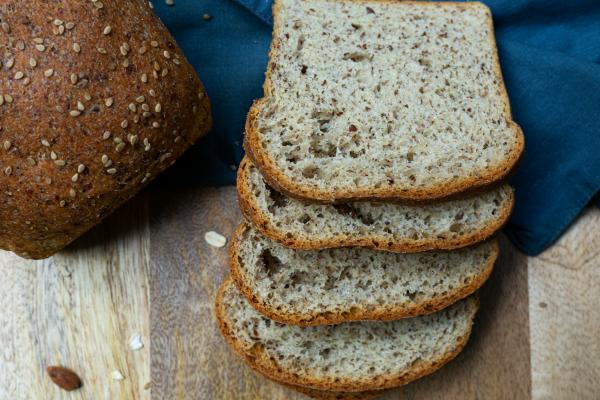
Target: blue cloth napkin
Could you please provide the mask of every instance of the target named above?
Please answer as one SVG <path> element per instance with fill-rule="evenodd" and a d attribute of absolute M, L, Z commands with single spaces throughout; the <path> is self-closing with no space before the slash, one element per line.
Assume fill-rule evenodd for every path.
<path fill-rule="evenodd" d="M 583 209 L 594 197 L 600 188 L 600 0 L 486 0 L 486 4 L 492 9 L 501 62 L 515 120 L 522 126 L 526 139 L 526 150 L 521 166 L 511 182 L 515 188 L 517 201 L 514 213 L 506 229 L 507 236 L 524 252 L 534 256 L 553 243 Z M 243 154 L 241 144 L 245 115 L 253 99 L 261 97 L 272 27 L 271 0 L 176 0 L 175 6 L 167 7 L 160 1 L 154 1 L 157 11 L 199 73 L 213 103 L 214 129 L 167 175 L 167 179 L 200 184 L 233 184 L 236 176 L 232 166 L 237 165 Z M 209 22 L 201 17 L 206 13 L 213 17 Z"/>

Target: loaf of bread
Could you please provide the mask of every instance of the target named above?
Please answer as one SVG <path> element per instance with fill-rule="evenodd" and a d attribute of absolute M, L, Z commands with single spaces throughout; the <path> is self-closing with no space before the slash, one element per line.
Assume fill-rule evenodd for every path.
<path fill-rule="evenodd" d="M 437 370 L 460 353 L 469 338 L 474 317 L 478 307 L 477 299 L 471 296 L 437 313 L 390 322 L 372 321 L 353 322 L 339 325 L 324 325 L 305 328 L 277 323 L 257 312 L 237 289 L 230 278 L 226 279 L 217 293 L 216 314 L 221 332 L 231 347 L 237 351 L 252 368 L 276 381 L 319 390 L 353 392 L 387 389 L 405 384 Z"/>
<path fill-rule="evenodd" d="M 247 153 L 273 187 L 291 196 L 330 202 L 369 199 L 432 200 L 487 187 L 505 179 L 520 157 L 525 143 L 519 127 L 513 122 L 497 56 L 491 16 L 488 8 L 480 3 L 311 0 L 276 0 L 274 10 L 275 24 L 264 98 L 254 104 L 247 118 L 245 145 Z"/>
<path fill-rule="evenodd" d="M 245 158 L 239 167 L 237 184 L 239 204 L 245 217 L 266 236 L 287 246 L 298 249 L 319 249 L 337 247 L 358 246 L 396 252 L 414 252 L 464 247 L 484 240 L 500 229 L 508 219 L 514 205 L 514 195 L 508 184 L 489 192 L 467 198 L 428 204 L 412 205 L 372 202 L 359 202 L 335 205 L 306 202 L 282 195 L 267 184 L 256 167 Z"/>
<path fill-rule="evenodd" d="M 210 106 L 201 82 L 171 36 L 151 9 L 147 0 L 79 0 L 69 1 L 3 0 L 0 4 L 0 246 L 28 258 L 44 258 L 58 251 L 107 216 L 170 165 L 211 126 Z"/>
<path fill-rule="evenodd" d="M 266 238 L 246 224 L 240 224 L 230 243 L 230 258 L 231 274 L 235 284 L 253 307 L 271 319 L 281 323 L 305 326 L 331 324 L 360 320 L 392 320 L 431 313 L 442 309 L 471 294 L 481 286 L 489 277 L 498 254 L 498 245 L 495 240 L 450 252 L 439 251 L 422 253 L 400 254 L 357 248 L 347 248 L 323 250 L 293 250 Z"/>

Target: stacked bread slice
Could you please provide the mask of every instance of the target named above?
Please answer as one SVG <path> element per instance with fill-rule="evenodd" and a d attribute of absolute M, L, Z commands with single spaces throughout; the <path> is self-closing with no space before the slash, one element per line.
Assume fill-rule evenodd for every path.
<path fill-rule="evenodd" d="M 254 104 L 248 115 L 245 144 L 248 157 L 240 165 L 237 184 L 240 205 L 245 218 L 230 242 L 231 274 L 219 289 L 215 310 L 223 336 L 251 367 L 267 377 L 315 398 L 332 399 L 370 398 L 437 370 L 460 352 L 468 340 L 478 304 L 476 292 L 490 275 L 499 247 L 493 236 L 508 219 L 515 199 L 512 190 L 504 182 L 523 152 L 523 135 L 511 116 L 499 67 L 489 9 L 478 3 L 391 2 L 378 0 L 277 0 L 274 7 L 275 25 L 264 98 Z"/>

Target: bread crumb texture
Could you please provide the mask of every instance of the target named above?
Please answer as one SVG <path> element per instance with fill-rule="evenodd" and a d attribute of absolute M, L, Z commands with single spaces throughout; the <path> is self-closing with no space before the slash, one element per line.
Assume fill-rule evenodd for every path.
<path fill-rule="evenodd" d="M 265 98 L 256 103 L 249 115 L 247 145 L 249 152 L 268 178 L 299 197 L 326 200 L 377 197 L 390 197 L 420 199 L 439 198 L 504 178 L 518 160 L 523 148 L 522 134 L 512 119 L 497 57 L 490 12 L 484 5 L 477 3 L 458 4 L 313 0 L 278 0 L 275 9 L 276 24 L 265 88 Z"/>
<path fill-rule="evenodd" d="M 30 258 L 44 258 L 56 252 L 104 218 L 178 158 L 192 143 L 209 129 L 211 122 L 209 102 L 200 81 L 171 36 L 144 0 L 87 0 L 67 1 L 8 0 L 0 2 L 0 247 Z"/>

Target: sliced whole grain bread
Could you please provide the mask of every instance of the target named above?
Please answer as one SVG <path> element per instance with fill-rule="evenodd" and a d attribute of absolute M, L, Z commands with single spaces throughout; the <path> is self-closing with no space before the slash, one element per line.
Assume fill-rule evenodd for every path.
<path fill-rule="evenodd" d="M 234 285 L 232 279 L 228 276 L 218 291 L 216 301 L 216 315 L 220 330 L 230 346 L 239 353 L 251 368 L 276 381 L 320 390 L 354 392 L 393 388 L 410 382 L 435 371 L 458 355 L 468 340 L 478 305 L 477 297 L 471 296 L 437 313 L 394 321 L 365 321 L 334 325 L 324 325 L 312 327 L 302 327 L 281 324 L 271 320 L 256 311 Z"/>
<path fill-rule="evenodd" d="M 357 248 L 347 248 L 320 250 L 296 250 L 288 248 L 267 238 L 245 223 L 238 227 L 230 243 L 230 256 L 231 274 L 235 284 L 253 307 L 262 314 L 277 322 L 305 326 L 332 324 L 363 320 L 393 320 L 426 314 L 438 311 L 475 292 L 489 277 L 498 254 L 498 243 L 494 240 L 451 252 L 445 251 L 405 254 L 400 254 Z"/>
<path fill-rule="evenodd" d="M 297 249 L 317 249 L 356 246 L 395 252 L 416 252 L 432 250 L 444 250 L 460 248 L 480 242 L 491 236 L 505 224 L 513 208 L 514 196 L 511 188 L 507 184 L 489 192 L 461 199 L 417 205 L 371 202 L 358 202 L 334 205 L 301 201 L 281 194 L 270 187 L 257 169 L 248 159 L 243 159 L 239 169 L 237 183 L 239 204 L 246 219 L 266 236 L 287 246 Z"/>
<path fill-rule="evenodd" d="M 393 199 L 419 201 L 443 198 L 497 184 L 508 176 L 522 154 L 525 143 L 520 128 L 513 122 L 498 60 L 490 10 L 480 3 L 438 3 L 402 1 L 276 0 L 274 8 L 275 26 L 263 98 L 253 105 L 247 118 L 245 145 L 247 152 L 273 187 L 291 196 L 328 202 L 350 201 L 360 199 Z"/>

